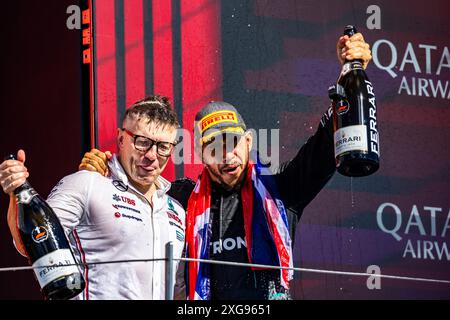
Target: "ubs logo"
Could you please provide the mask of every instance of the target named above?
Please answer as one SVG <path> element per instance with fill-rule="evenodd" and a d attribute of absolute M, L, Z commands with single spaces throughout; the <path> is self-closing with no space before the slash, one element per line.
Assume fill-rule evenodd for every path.
<path fill-rule="evenodd" d="M 118 180 L 113 180 L 112 182 L 116 189 L 120 190 L 118 191 L 126 192 L 128 190 L 128 186 L 123 183 L 122 181 Z"/>
<path fill-rule="evenodd" d="M 113 200 L 119 202 L 123 202 L 129 204 L 133 206 L 137 205 L 136 204 L 135 200 L 124 196 L 120 196 L 116 194 L 113 195 Z"/>
<path fill-rule="evenodd" d="M 46 228 L 42 226 L 36 226 L 32 231 L 32 238 L 34 242 L 39 243 L 40 243 L 48 239 L 48 232 Z"/>

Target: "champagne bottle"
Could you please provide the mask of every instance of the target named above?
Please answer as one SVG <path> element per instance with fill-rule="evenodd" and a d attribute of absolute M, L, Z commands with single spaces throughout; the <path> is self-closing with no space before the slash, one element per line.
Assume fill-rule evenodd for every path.
<path fill-rule="evenodd" d="M 346 176 L 358 177 L 370 175 L 378 170 L 379 166 L 379 138 L 377 126 L 377 118 L 376 114 L 377 110 L 373 88 L 363 67 L 363 61 L 358 60 L 346 61 L 343 66 L 341 73 L 336 85 L 329 88 L 329 95 L 333 102 L 334 147 L 337 167 L 337 171 Z M 349 25 L 345 27 L 344 34 L 350 37 L 357 32 L 354 26 Z"/>
<path fill-rule="evenodd" d="M 46 299 L 56 300 L 73 298 L 84 290 L 85 282 L 80 272 L 79 268 L 75 265 L 75 261 L 63 229 L 55 213 L 47 203 L 32 187 L 27 180 L 26 182 L 14 190 L 17 205 L 18 215 L 17 222 L 20 235 L 28 256 L 30 263 L 34 267 L 39 267 L 34 269 L 35 275 L 40 285 L 42 293 Z M 8 159 L 15 159 L 14 155 L 10 155 Z"/>

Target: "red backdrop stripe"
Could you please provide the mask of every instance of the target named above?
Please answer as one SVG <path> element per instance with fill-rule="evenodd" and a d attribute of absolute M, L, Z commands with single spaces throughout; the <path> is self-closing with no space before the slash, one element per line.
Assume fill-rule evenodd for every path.
<path fill-rule="evenodd" d="M 167 96 L 173 104 L 174 99 L 173 84 L 173 59 L 172 48 L 173 44 L 172 29 L 172 10 L 171 1 L 167 0 L 162 1 L 158 0 L 153 0 L 152 3 L 153 40 L 153 54 L 154 86 L 154 93 Z M 175 168 L 173 163 L 170 159 L 168 164 L 162 175 L 170 181 L 175 180 Z"/>
<path fill-rule="evenodd" d="M 115 138 L 117 126 L 116 112 L 117 98 L 116 94 L 115 39 L 114 33 L 115 23 L 114 19 L 115 15 L 115 11 L 111 1 L 105 0 L 95 1 L 94 15 L 96 19 L 95 23 L 96 27 L 95 33 L 96 71 L 96 83 L 95 94 L 96 92 L 97 123 L 98 147 L 103 150 L 116 150 Z"/>
<path fill-rule="evenodd" d="M 211 100 L 222 100 L 221 30 L 220 23 L 220 1 L 213 1 L 207 0 L 195 1 L 183 0 L 181 4 L 182 28 L 182 71 L 183 77 L 182 81 L 183 95 L 183 120 L 184 128 L 192 132 L 196 112 L 204 105 Z M 184 175 L 195 178 L 201 170 L 202 166 L 198 164 L 196 165 L 185 165 Z M 193 161 L 194 157 L 194 153 L 192 139 L 185 143 L 185 156 L 187 160 Z"/>

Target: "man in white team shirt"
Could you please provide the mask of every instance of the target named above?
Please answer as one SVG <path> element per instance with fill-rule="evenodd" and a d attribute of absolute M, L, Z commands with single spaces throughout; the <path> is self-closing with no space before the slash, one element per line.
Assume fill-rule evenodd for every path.
<path fill-rule="evenodd" d="M 170 183 L 160 175 L 166 166 L 175 145 L 176 131 L 179 126 L 176 115 L 170 107 L 167 97 L 153 96 L 137 102 L 126 111 L 122 125 L 117 134 L 118 154 L 111 157 L 108 164 L 110 174 L 107 178 L 95 172 L 81 171 L 65 177 L 55 186 L 47 200 L 59 218 L 67 234 L 76 259 L 79 263 L 88 264 L 83 270 L 86 286 L 84 292 L 75 298 L 80 299 L 165 299 L 165 261 L 145 262 L 134 262 L 92 265 L 92 263 L 108 261 L 165 258 L 165 244 L 170 241 L 174 244 L 174 257 L 181 257 L 184 243 L 185 211 L 178 202 L 166 194 L 170 187 Z M 14 207 L 13 191 L 24 182 L 29 175 L 24 165 L 25 151 L 19 150 L 17 160 L 6 160 L 0 166 L 0 182 L 4 192 L 10 195 L 10 207 L 8 211 L 8 223 L 18 251 L 26 256 L 17 228 L 17 213 Z"/>

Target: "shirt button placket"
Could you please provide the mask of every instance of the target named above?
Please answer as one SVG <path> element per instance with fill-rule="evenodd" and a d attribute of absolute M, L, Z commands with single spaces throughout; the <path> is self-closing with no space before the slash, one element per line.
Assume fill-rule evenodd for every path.
<path fill-rule="evenodd" d="M 153 214 L 154 228 L 154 237 L 155 241 L 154 246 L 154 254 L 155 252 L 154 258 L 163 258 L 161 250 L 161 225 L 160 216 L 161 212 L 156 209 L 156 204 L 154 200 Z M 161 262 L 156 260 L 155 265 L 156 269 L 154 275 L 154 288 L 153 295 L 154 299 L 160 299 L 160 293 L 161 289 L 160 276 L 163 274 L 161 270 Z"/>

